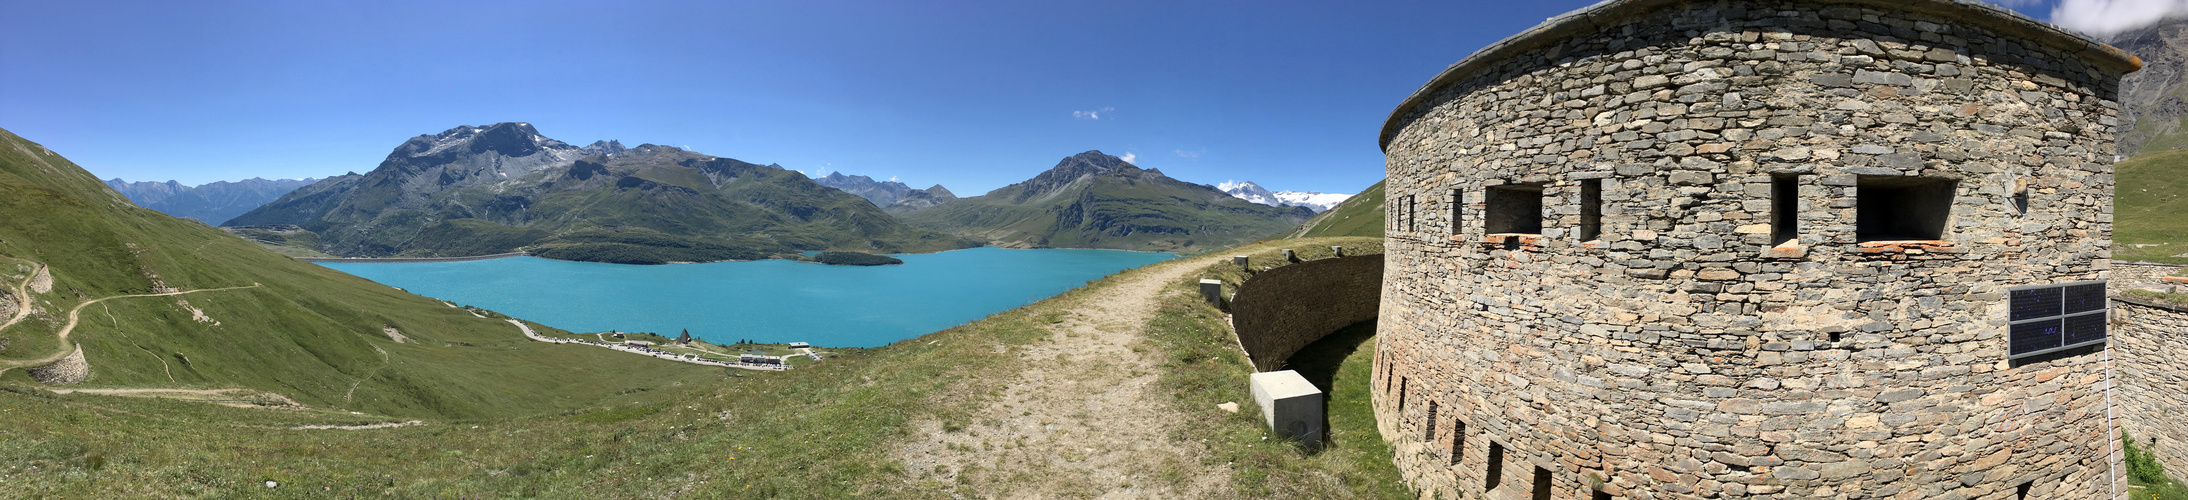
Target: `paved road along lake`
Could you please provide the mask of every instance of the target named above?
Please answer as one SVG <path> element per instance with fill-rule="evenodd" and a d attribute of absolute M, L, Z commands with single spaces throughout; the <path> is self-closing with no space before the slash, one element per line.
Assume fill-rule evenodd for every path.
<path fill-rule="evenodd" d="M 937 331 L 1046 298 L 1122 270 L 1174 258 L 1175 254 L 1100 250 L 1046 249 L 1028 250 L 988 248 L 899 256 L 906 264 L 869 267 L 835 266 L 777 260 L 647 266 L 559 261 L 528 257 L 445 263 L 326 263 L 322 265 L 426 296 L 481 307 L 571 331 L 649 331 L 674 337 L 682 328 L 709 342 L 729 343 L 747 339 L 763 342 L 810 342 L 820 346 L 874 347 Z"/>

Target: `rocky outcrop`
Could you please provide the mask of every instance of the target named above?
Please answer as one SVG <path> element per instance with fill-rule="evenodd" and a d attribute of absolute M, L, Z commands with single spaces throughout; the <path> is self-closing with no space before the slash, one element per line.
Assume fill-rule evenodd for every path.
<path fill-rule="evenodd" d="M 90 367 L 85 357 L 80 344 L 70 355 L 48 365 L 27 369 L 26 373 L 38 382 L 49 385 L 72 385 L 85 381 L 90 373 Z"/>
<path fill-rule="evenodd" d="M 2159 149 L 2175 149 L 2188 145 L 2188 130 L 2181 130 L 2181 120 L 2188 117 L 2188 100 L 2182 97 L 2188 89 L 2188 19 L 2166 19 L 2150 26 L 2117 34 L 2111 41 L 2117 47 L 2141 58 L 2145 65 L 2143 69 L 2121 78 L 2118 102 L 2123 110 L 2118 128 L 2118 153 L 2122 156 L 2133 156 L 2149 146 Z"/>

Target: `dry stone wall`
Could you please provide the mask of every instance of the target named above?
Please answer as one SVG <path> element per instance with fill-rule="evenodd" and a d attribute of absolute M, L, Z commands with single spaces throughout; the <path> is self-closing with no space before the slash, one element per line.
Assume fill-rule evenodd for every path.
<path fill-rule="evenodd" d="M 2173 306 L 2120 297 L 2114 297 L 2112 342 L 2116 380 L 2115 397 L 2120 427 L 2145 445 L 2174 474 L 2188 466 L 2188 421 L 2181 418 L 2188 410 L 2188 310 Z"/>
<path fill-rule="evenodd" d="M 1231 300 L 1234 327 L 1241 344 L 1258 371 L 1278 370 L 1299 349 L 1349 325 L 1375 318 L 1379 311 L 1384 258 L 1378 254 L 1311 260 L 1275 268 L 1255 274 L 1240 285 Z"/>
<path fill-rule="evenodd" d="M 43 366 L 26 369 L 27 374 L 35 380 L 41 383 L 51 385 L 71 385 L 85 381 L 90 373 L 90 368 L 84 354 L 81 346 L 77 346 L 71 354 L 53 363 Z"/>
<path fill-rule="evenodd" d="M 1446 498 L 1691 498 L 2107 498 L 2122 490 L 2104 401 L 2102 354 L 2085 350 L 2024 362 L 2008 361 L 2006 288 L 2105 278 L 2109 271 L 2113 135 L 2118 77 L 2139 63 L 2115 50 L 1983 3 L 1942 1 L 1630 1 L 1597 4 L 1485 49 L 1449 69 L 1400 106 L 1383 132 L 1390 203 L 1375 399 L 1378 421 L 1408 482 Z"/>
<path fill-rule="evenodd" d="M 2181 265 L 2134 262 L 2113 261 L 2110 288 L 2115 291 L 2152 285 L 2168 285 L 2162 278 L 2181 271 Z"/>

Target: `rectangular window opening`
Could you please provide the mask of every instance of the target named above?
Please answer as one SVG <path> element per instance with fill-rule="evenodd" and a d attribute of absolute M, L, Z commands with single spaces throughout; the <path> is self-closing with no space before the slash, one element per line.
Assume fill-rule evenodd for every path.
<path fill-rule="evenodd" d="M 1509 233 L 1530 234 L 1540 234 L 1542 227 L 1542 210 L 1543 184 L 1511 184 L 1490 187 L 1485 190 L 1485 232 L 1489 234 Z"/>
<path fill-rule="evenodd" d="M 1579 231 L 1579 237 L 1581 241 L 1599 240 L 1601 233 L 1602 203 L 1602 179 L 1587 179 L 1581 181 L 1581 217 Z"/>
<path fill-rule="evenodd" d="M 1467 438 L 1465 421 L 1455 420 L 1453 431 L 1454 434 L 1450 452 L 1450 464 L 1455 465 L 1460 463 L 1464 455 L 1466 438 Z"/>
<path fill-rule="evenodd" d="M 1406 401 L 1407 395 L 1407 384 L 1408 380 L 1404 377 L 1400 377 L 1399 382 L 1397 405 L 1399 413 L 1402 416 Z"/>
<path fill-rule="evenodd" d="M 1425 435 L 1425 441 L 1432 442 L 1436 439 L 1436 431 L 1438 407 L 1438 403 L 1432 400 L 1427 407 Z"/>
<path fill-rule="evenodd" d="M 1856 208 L 1858 241 L 1942 240 L 1950 217 L 1957 180 L 1953 179 L 1897 176 L 1861 176 L 1857 178 Z"/>
<path fill-rule="evenodd" d="M 2014 193 L 2012 197 L 2012 207 L 2016 216 L 2025 216 L 2029 210 L 2030 206 L 2030 199 L 2028 189 L 2028 178 L 2024 177 L 2020 177 L 2016 179 L 2014 186 Z"/>
<path fill-rule="evenodd" d="M 1417 207 L 1418 209 L 1417 195 L 1406 195 L 1406 231 L 1413 232 L 1417 230 Z"/>
<path fill-rule="evenodd" d="M 1504 449 L 1500 443 L 1493 441 L 1490 445 L 1485 478 L 1485 490 L 1495 490 L 1501 483 L 1501 475 L 1503 464 Z"/>
<path fill-rule="evenodd" d="M 1613 497 L 1607 492 L 1599 489 L 1594 491 L 1591 497 L 1591 500 L 1612 500 Z"/>
<path fill-rule="evenodd" d="M 1545 468 L 1539 467 L 1535 467 L 1533 477 L 1533 487 L 1532 496 L 1533 500 L 1551 500 L 1552 485 L 1551 482 L 1552 477 L 1550 471 Z"/>
<path fill-rule="evenodd" d="M 1795 242 L 1799 235 L 1798 220 L 1800 200 L 1798 194 L 1798 176 L 1790 174 L 1772 175 L 1771 186 L 1772 245 L 1783 245 Z"/>
<path fill-rule="evenodd" d="M 1451 189 L 1450 222 L 1450 234 L 1461 234 L 1463 225 L 1464 191 L 1461 189 Z"/>
<path fill-rule="evenodd" d="M 2033 486 L 2033 481 L 2028 482 L 2024 482 L 2017 487 L 2016 499 L 2021 500 L 2025 500 L 2028 498 Z"/>

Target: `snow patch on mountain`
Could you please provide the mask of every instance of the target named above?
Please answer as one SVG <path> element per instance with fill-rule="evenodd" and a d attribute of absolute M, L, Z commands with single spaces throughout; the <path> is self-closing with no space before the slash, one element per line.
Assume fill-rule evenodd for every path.
<path fill-rule="evenodd" d="M 1251 202 L 1271 206 L 1299 206 L 1306 207 L 1317 213 L 1325 211 L 1349 198 L 1352 194 L 1291 191 L 1280 191 L 1272 192 L 1250 181 L 1226 181 L 1217 185 L 1218 189 L 1238 198 Z"/>

